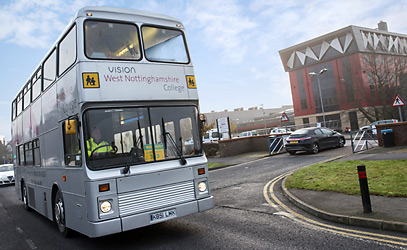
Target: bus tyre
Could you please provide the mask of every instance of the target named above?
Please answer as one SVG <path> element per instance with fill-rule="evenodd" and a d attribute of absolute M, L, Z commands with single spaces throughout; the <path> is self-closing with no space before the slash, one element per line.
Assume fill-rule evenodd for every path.
<path fill-rule="evenodd" d="M 28 199 L 27 188 L 24 182 L 22 184 L 22 200 L 24 204 L 24 209 L 27 211 L 31 211 L 31 209 L 28 204 Z"/>
<path fill-rule="evenodd" d="M 58 190 L 55 196 L 54 203 L 54 212 L 53 210 L 54 216 L 54 220 L 61 234 L 65 237 L 69 237 L 70 233 L 70 228 L 69 230 L 66 226 L 65 213 L 65 208 L 63 198 L 61 192 Z"/>

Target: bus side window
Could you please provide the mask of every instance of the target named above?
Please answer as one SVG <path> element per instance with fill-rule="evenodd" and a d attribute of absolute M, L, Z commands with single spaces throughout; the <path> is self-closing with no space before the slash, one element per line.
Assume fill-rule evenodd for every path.
<path fill-rule="evenodd" d="M 81 151 L 80 146 L 79 133 L 78 135 L 79 130 L 77 126 L 78 123 L 76 119 L 70 119 L 63 122 L 62 130 L 63 130 L 64 155 L 65 165 L 72 166 L 81 166 Z"/>

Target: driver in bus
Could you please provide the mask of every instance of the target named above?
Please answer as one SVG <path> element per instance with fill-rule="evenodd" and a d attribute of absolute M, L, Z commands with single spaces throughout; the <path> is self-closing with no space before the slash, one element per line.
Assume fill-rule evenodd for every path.
<path fill-rule="evenodd" d="M 113 148 L 111 147 L 109 143 L 103 140 L 102 139 L 101 133 L 99 128 L 98 127 L 94 127 L 91 132 L 91 138 L 87 140 L 87 144 L 88 156 L 96 156 L 100 154 L 101 153 L 105 153 L 114 152 Z"/>

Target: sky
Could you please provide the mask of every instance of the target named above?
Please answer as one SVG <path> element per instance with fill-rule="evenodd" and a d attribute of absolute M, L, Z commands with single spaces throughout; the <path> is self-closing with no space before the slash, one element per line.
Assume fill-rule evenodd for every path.
<path fill-rule="evenodd" d="M 0 0 L 0 94 L 0 135 L 4 135 L 7 141 L 11 140 L 10 118 L 11 102 L 33 72 L 77 11 L 84 6 L 103 6 L 129 8 L 173 16 L 184 24 L 197 84 L 200 101 L 200 112 L 205 113 L 213 111 L 231 110 L 242 107 L 246 109 L 256 106 L 267 108 L 274 108 L 292 104 L 289 76 L 284 70 L 279 54 L 281 50 L 350 25 L 375 28 L 380 20 L 387 22 L 389 31 L 407 35 L 407 23 L 405 17 L 407 6 L 407 0 L 306 0 L 147 0 Z"/>

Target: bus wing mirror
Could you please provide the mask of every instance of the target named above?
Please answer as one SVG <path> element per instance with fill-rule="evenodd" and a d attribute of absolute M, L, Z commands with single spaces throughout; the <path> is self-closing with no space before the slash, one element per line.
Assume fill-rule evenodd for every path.
<path fill-rule="evenodd" d="M 73 118 L 72 120 L 67 120 L 65 123 L 65 133 L 68 135 L 72 134 L 76 134 L 76 122 Z"/>
<path fill-rule="evenodd" d="M 199 117 L 202 123 L 206 122 L 206 116 L 204 114 L 200 114 Z"/>

